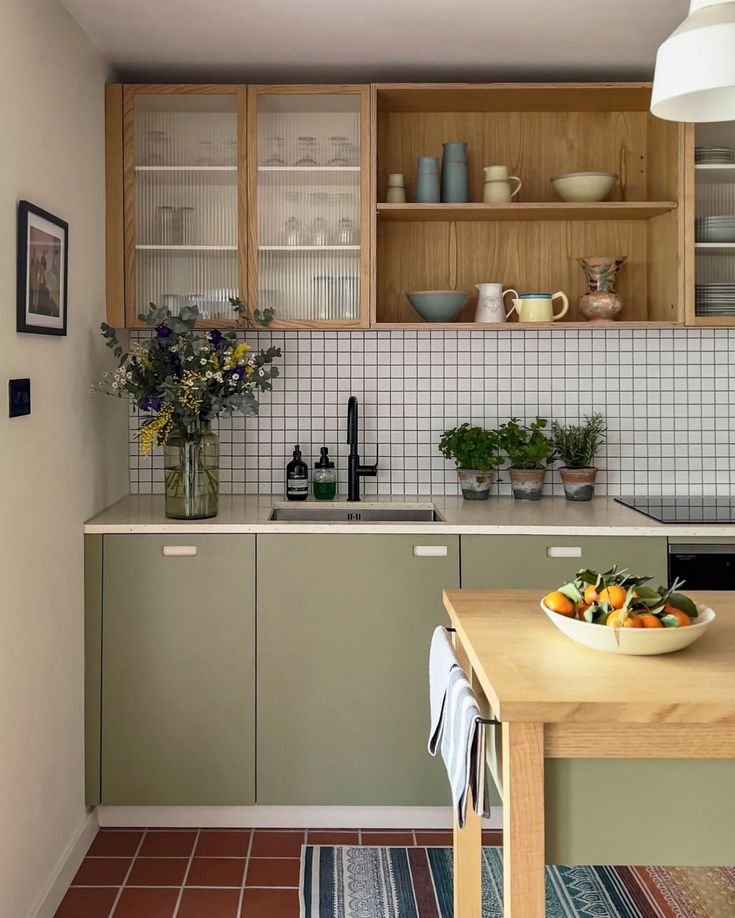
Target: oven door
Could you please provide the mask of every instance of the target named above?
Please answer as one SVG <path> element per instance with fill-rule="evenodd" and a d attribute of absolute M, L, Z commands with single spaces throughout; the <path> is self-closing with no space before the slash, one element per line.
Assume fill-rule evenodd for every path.
<path fill-rule="evenodd" d="M 673 583 L 676 578 L 685 581 L 684 590 L 735 590 L 735 544 L 726 544 L 670 543 L 669 548 L 669 585 Z"/>

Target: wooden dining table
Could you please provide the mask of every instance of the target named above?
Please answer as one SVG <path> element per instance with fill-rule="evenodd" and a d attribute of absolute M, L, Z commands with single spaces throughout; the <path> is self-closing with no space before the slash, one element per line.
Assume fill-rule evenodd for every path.
<path fill-rule="evenodd" d="M 538 592 L 498 590 L 480 591 L 457 590 L 444 592 L 444 603 L 452 624 L 458 658 L 488 716 L 498 721 L 498 780 L 503 809 L 503 881 L 505 918 L 542 918 L 545 914 L 545 761 L 553 759 L 735 759 L 735 592 L 693 593 L 693 599 L 716 610 L 717 618 L 698 642 L 677 653 L 646 657 L 603 653 L 579 645 L 558 631 L 540 608 Z M 481 918 L 481 820 L 470 806 L 464 828 L 454 825 L 454 913 L 457 918 Z M 732 796 L 721 805 L 732 806 Z"/>

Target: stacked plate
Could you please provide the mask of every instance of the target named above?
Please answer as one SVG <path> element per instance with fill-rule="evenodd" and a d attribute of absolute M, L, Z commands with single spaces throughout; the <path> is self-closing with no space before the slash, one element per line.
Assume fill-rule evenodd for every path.
<path fill-rule="evenodd" d="M 731 243 L 735 242 L 735 215 L 723 215 L 719 216 L 709 216 L 695 219 L 695 233 L 697 242 L 722 243 Z"/>
<path fill-rule="evenodd" d="M 720 165 L 735 163 L 735 150 L 728 147 L 713 147 L 699 146 L 695 148 L 695 163 L 700 164 Z"/>
<path fill-rule="evenodd" d="M 698 316 L 713 317 L 735 316 L 735 283 L 721 283 L 717 284 L 695 284 L 695 311 Z"/>

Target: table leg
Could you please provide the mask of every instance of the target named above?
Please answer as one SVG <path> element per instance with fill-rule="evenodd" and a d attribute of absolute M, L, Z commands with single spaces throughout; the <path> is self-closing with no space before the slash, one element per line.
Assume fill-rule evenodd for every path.
<path fill-rule="evenodd" d="M 503 722 L 502 728 L 503 790 L 503 864 L 504 886 L 504 918 L 545 918 L 545 886 L 544 789 L 544 766 L 543 723 Z"/>
<path fill-rule="evenodd" d="M 471 801 L 468 801 L 467 815 L 464 828 L 459 829 L 455 813 L 454 820 L 454 855 L 453 879 L 454 883 L 454 915 L 458 918 L 481 918 L 482 880 L 482 860 L 481 817 L 475 813 Z"/>

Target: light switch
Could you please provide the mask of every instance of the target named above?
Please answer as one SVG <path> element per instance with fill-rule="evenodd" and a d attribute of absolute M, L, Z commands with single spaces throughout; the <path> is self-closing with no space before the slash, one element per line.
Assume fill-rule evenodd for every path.
<path fill-rule="evenodd" d="M 9 379 L 9 418 L 30 415 L 31 411 L 31 382 L 29 378 Z"/>

